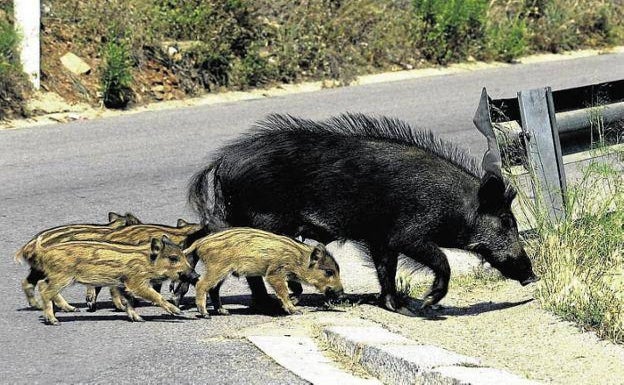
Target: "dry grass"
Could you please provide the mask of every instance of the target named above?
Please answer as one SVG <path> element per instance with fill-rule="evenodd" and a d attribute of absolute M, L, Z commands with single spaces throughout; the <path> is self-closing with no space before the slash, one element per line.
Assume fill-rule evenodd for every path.
<path fill-rule="evenodd" d="M 545 307 L 565 319 L 573 321 L 586 329 L 595 331 L 599 336 L 618 342 L 624 342 L 624 179 L 621 173 L 611 166 L 601 163 L 593 163 L 585 170 L 583 179 L 568 190 L 566 197 L 566 219 L 557 224 L 545 216 L 542 208 L 530 202 L 525 202 L 524 206 L 536 220 L 535 237 L 528 239 L 528 251 L 534 258 L 536 272 L 542 279 L 537 286 L 536 296 Z"/>

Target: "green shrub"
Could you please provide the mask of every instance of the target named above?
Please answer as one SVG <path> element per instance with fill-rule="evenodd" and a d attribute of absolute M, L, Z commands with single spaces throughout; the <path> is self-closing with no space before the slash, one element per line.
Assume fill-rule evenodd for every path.
<path fill-rule="evenodd" d="M 624 15 L 624 7 L 607 0 L 582 0 L 573 2 L 562 0 L 543 0 L 536 3 L 531 7 L 527 23 L 531 36 L 530 42 L 534 50 L 556 52 L 590 46 L 601 46 L 621 43 L 624 36 L 622 28 L 622 22 Z"/>
<path fill-rule="evenodd" d="M 482 48 L 484 38 L 486 17 L 489 0 L 414 0 L 414 15 L 420 25 L 422 37 L 421 49 L 426 58 L 443 64 L 451 61 L 463 59 Z"/>
<path fill-rule="evenodd" d="M 31 87 L 28 78 L 23 72 L 17 51 L 20 37 L 16 32 L 7 11 L 11 8 L 4 5 L 0 10 L 0 119 L 5 119 L 15 115 L 26 115 L 25 104 L 25 100 Z"/>
<path fill-rule="evenodd" d="M 109 38 L 105 44 L 103 50 L 103 65 L 101 69 L 101 90 L 104 105 L 109 108 L 125 108 L 132 98 L 131 84 L 133 79 L 131 71 L 132 62 L 130 56 L 130 52 L 124 38 L 120 38 L 110 33 Z"/>
<path fill-rule="evenodd" d="M 523 55 L 528 51 L 527 30 L 526 23 L 524 19 L 518 16 L 504 17 L 501 20 L 494 20 L 489 22 L 486 33 L 487 37 L 487 45 L 488 53 L 492 59 L 499 60 L 510 61 Z"/>

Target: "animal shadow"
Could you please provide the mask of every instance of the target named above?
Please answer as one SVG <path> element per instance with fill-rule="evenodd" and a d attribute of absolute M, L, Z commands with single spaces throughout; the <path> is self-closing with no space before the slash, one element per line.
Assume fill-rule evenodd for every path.
<path fill-rule="evenodd" d="M 399 313 L 407 316 L 424 318 L 430 320 L 444 320 L 448 317 L 467 316 L 471 316 L 520 306 L 534 301 L 533 298 L 515 302 L 481 302 L 465 306 L 443 306 L 422 308 L 423 300 L 411 299 L 407 300 L 406 306 L 398 311 Z"/>

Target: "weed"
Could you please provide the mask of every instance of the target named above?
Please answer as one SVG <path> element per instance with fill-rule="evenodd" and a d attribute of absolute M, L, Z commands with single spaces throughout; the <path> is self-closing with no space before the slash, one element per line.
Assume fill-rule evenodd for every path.
<path fill-rule="evenodd" d="M 451 61 L 463 59 L 482 47 L 484 38 L 486 17 L 488 6 L 488 0 L 450 0 L 446 1 L 432 0 L 414 0 L 414 14 L 422 28 L 423 47 L 423 53 L 427 59 L 431 59 L 443 64 Z"/>
<path fill-rule="evenodd" d="M 557 222 L 549 218 L 543 205 L 530 199 L 523 193 L 519 194 L 524 214 L 532 219 L 535 230 L 527 241 L 527 249 L 534 257 L 535 271 L 543 279 L 537 284 L 536 297 L 543 306 L 563 318 L 577 323 L 586 329 L 595 331 L 599 336 L 624 343 L 624 179 L 619 169 L 607 163 L 594 161 L 584 169 L 582 179 L 568 188 L 565 197 L 565 215 L 563 220 Z"/>
<path fill-rule="evenodd" d="M 17 55 L 20 38 L 19 34 L 15 31 L 12 20 L 7 11 L 10 11 L 10 6 L 4 4 L 0 9 L 0 120 L 8 118 L 14 115 L 26 115 L 25 104 L 25 100 L 30 90 L 30 84 L 26 75 L 23 73 L 18 54 Z"/>
<path fill-rule="evenodd" d="M 103 48 L 103 67 L 101 70 L 101 89 L 103 102 L 106 107 L 111 108 L 123 108 L 128 104 L 132 97 L 131 86 L 132 80 L 130 52 L 123 36 L 120 37 L 113 33 L 109 33 L 109 37 Z"/>

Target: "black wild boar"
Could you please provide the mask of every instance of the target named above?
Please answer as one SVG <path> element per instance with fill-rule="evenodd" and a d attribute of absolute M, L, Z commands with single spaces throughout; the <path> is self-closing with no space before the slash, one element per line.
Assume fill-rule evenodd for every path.
<path fill-rule="evenodd" d="M 293 237 L 300 235 L 326 244 L 336 240 L 351 240 L 365 245 L 376 267 L 381 287 L 380 305 L 391 310 L 398 310 L 395 282 L 397 259 L 400 252 L 431 269 L 435 276 L 431 289 L 425 296 L 423 307 L 438 303 L 447 294 L 450 270 L 447 258 L 439 247 L 457 248 L 475 251 L 507 277 L 527 284 L 536 280 L 530 261 L 520 241 L 511 205 L 516 193 L 497 172 L 482 171 L 474 160 L 454 145 L 435 137 L 432 133 L 414 130 L 405 122 L 387 117 L 375 118 L 360 114 L 346 114 L 320 122 L 273 114 L 257 125 L 254 130 L 220 149 L 210 164 L 195 175 L 190 184 L 189 199 L 206 224 L 224 222 L 231 226 L 247 226 Z M 248 278 L 256 302 L 266 300 L 266 290 L 261 280 Z"/>

